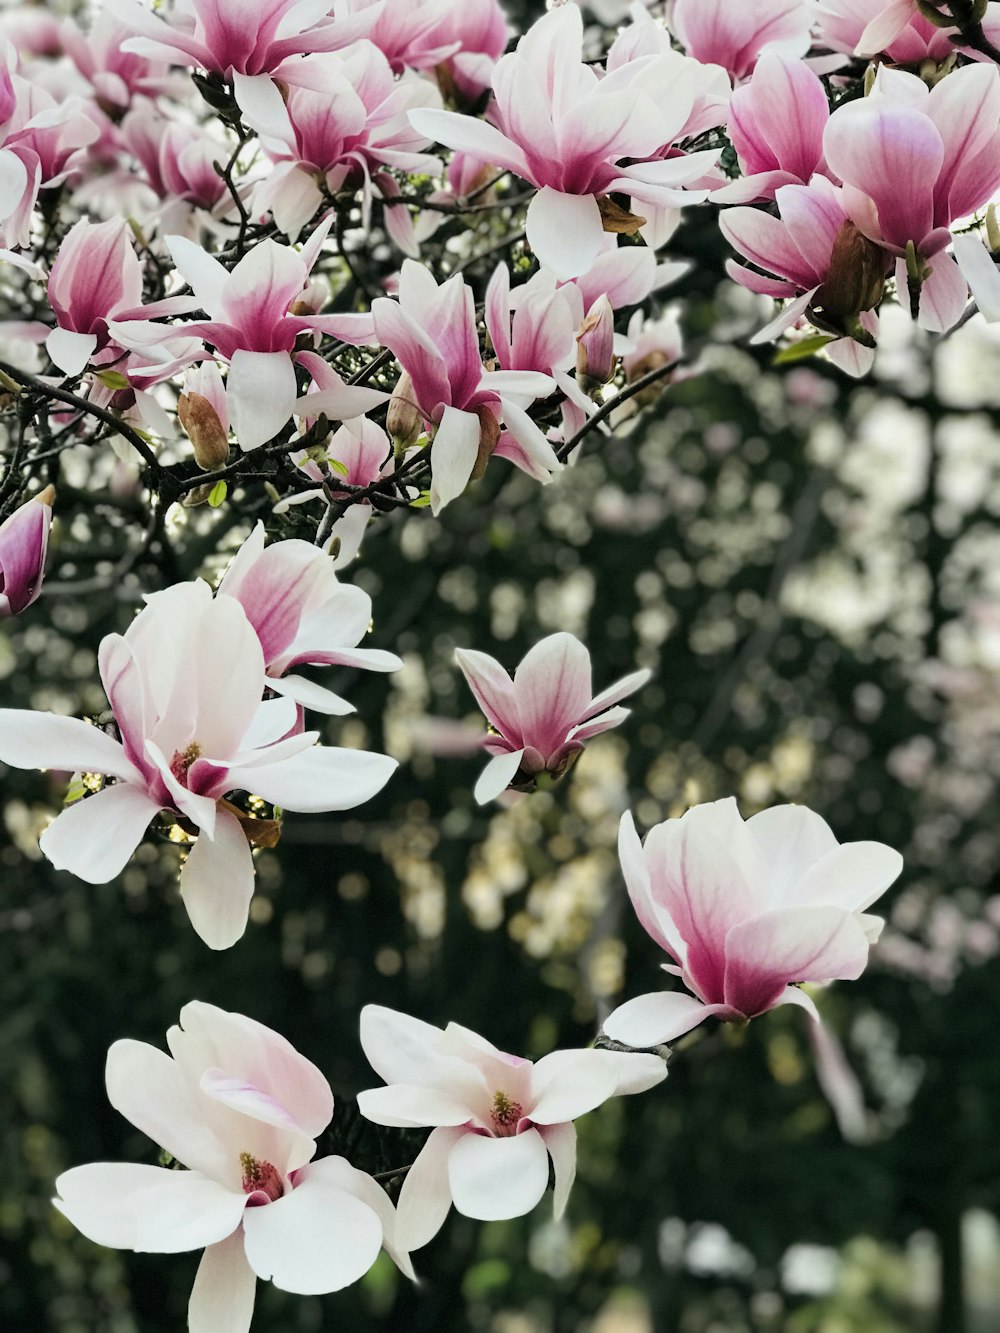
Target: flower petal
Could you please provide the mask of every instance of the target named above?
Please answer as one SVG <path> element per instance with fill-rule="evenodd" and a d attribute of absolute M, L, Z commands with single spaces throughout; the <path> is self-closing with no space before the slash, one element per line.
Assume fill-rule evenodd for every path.
<path fill-rule="evenodd" d="M 245 1197 L 193 1171 L 181 1171 L 130 1163 L 98 1163 L 71 1169 L 56 1179 L 56 1206 L 86 1236 L 97 1243 L 138 1252 L 175 1253 L 195 1249 L 220 1241 L 239 1227 L 245 1206 Z"/>
<path fill-rule="evenodd" d="M 482 427 L 478 415 L 446 405 L 431 447 L 431 511 L 436 514 L 465 490 L 477 461 Z"/>
<path fill-rule="evenodd" d="M 363 1091 L 358 1094 L 357 1101 L 362 1115 L 377 1124 L 393 1127 L 455 1126 L 467 1123 L 472 1113 L 468 1103 L 444 1090 L 398 1083 L 389 1086 Z"/>
<path fill-rule="evenodd" d="M 501 795 L 508 787 L 518 771 L 525 753 L 524 748 L 497 755 L 485 767 L 477 780 L 474 790 L 474 798 L 478 804 L 483 805 Z"/>
<path fill-rule="evenodd" d="M 295 369 L 287 352 L 260 352 L 238 349 L 232 356 L 226 388 L 231 425 L 238 444 L 245 451 L 266 443 L 284 427 L 291 417 L 297 396 Z"/>
<path fill-rule="evenodd" d="M 208 947 L 217 950 L 229 948 L 245 933 L 255 882 L 252 854 L 239 821 L 220 806 L 217 811 L 213 838 L 203 831 L 188 854 L 180 876 L 181 896 L 195 931 Z"/>
<path fill-rule="evenodd" d="M 107 883 L 123 870 L 160 808 L 159 803 L 148 796 L 141 788 L 128 783 L 118 783 L 70 805 L 44 831 L 39 841 L 39 848 L 57 870 L 69 870 L 90 884 Z"/>
<path fill-rule="evenodd" d="M 496 1138 L 466 1132 L 452 1148 L 448 1158 L 448 1179 L 453 1201 L 457 1210 L 466 1216 L 480 1220 L 498 1220 L 516 1217 L 530 1212 L 544 1195 L 548 1181 L 548 1156 L 543 1139 L 538 1130 L 531 1128 L 507 1138 Z"/>
<path fill-rule="evenodd" d="M 136 782 L 140 775 L 126 757 L 122 745 L 100 729 L 79 719 L 28 710 L 0 709 L 0 761 L 18 768 L 31 769 L 35 768 L 69 772 L 82 771 L 109 775 Z"/>
<path fill-rule="evenodd" d="M 514 692 L 524 743 L 536 747 L 546 760 L 561 747 L 591 701 L 591 667 L 590 654 L 584 645 L 572 635 L 561 632 L 549 636 L 535 645 L 519 664 L 514 676 Z"/>
<path fill-rule="evenodd" d="M 540 263 L 565 281 L 586 273 L 595 263 L 603 248 L 604 234 L 600 210 L 593 195 L 566 194 L 545 185 L 529 203 L 526 220 L 527 240 Z"/>
<path fill-rule="evenodd" d="M 257 1278 L 246 1260 L 242 1230 L 238 1230 L 225 1239 L 207 1247 L 199 1264 L 188 1307 L 188 1333 L 249 1333 L 254 1309 Z"/>
<path fill-rule="evenodd" d="M 397 1206 L 397 1241 L 407 1252 L 419 1249 L 433 1239 L 443 1224 L 452 1202 L 448 1171 L 448 1160 L 453 1147 L 468 1134 L 462 1127 L 441 1127 L 433 1130 L 404 1179 Z"/>
<path fill-rule="evenodd" d="M 514 695 L 513 682 L 506 670 L 491 656 L 476 650 L 458 648 L 455 652 L 456 660 L 488 722 L 514 746 L 521 744 L 521 735 Z"/>
<path fill-rule="evenodd" d="M 553 1207 L 555 1220 L 560 1220 L 564 1213 L 576 1172 L 577 1131 L 571 1123 L 545 1125 L 539 1130 L 548 1153 L 552 1160 L 555 1180 Z"/>
<path fill-rule="evenodd" d="M 294 1190 L 271 1203 L 244 1211 L 244 1242 L 247 1261 L 261 1279 L 270 1279 L 278 1289 L 304 1294 L 322 1294 L 339 1290 L 360 1279 L 371 1268 L 382 1245 L 382 1225 L 376 1211 L 329 1179 L 322 1160 L 299 1169 Z"/>
<path fill-rule="evenodd" d="M 706 1004 L 682 992 L 656 992 L 634 998 L 615 1009 L 603 1023 L 603 1031 L 610 1039 L 638 1049 L 648 1049 L 674 1040 L 689 1031 L 714 1014 L 723 1011 L 726 1006 Z"/>
<path fill-rule="evenodd" d="M 398 766 L 398 762 L 388 756 L 355 749 L 314 745 L 288 758 L 269 764 L 265 762 L 228 770 L 231 788 L 243 788 L 282 808 L 296 812 L 311 813 L 352 809 L 370 799 L 382 789 Z"/>

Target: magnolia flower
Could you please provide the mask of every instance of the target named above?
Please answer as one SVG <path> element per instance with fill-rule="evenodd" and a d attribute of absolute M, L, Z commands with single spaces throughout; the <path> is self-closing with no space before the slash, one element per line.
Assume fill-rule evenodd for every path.
<path fill-rule="evenodd" d="M 234 92 L 246 123 L 259 132 L 264 150 L 275 163 L 254 193 L 253 210 L 258 213 L 272 212 L 277 226 L 293 239 L 320 207 L 324 198 L 363 180 L 362 223 L 367 227 L 371 208 L 371 174 L 383 167 L 406 173 L 430 173 L 440 171 L 440 160 L 422 151 L 429 141 L 411 127 L 406 113 L 417 106 L 440 106 L 440 98 L 431 84 L 416 77 L 395 80 L 387 58 L 370 42 L 364 40 L 343 53 L 308 56 L 296 64 L 279 87 L 270 77 L 234 75 Z"/>
<path fill-rule="evenodd" d="M 884 53 L 896 64 L 919 64 L 928 59 L 944 62 L 955 52 L 955 45 L 950 39 L 958 30 L 947 23 L 947 11 L 940 10 L 944 24 L 933 23 L 920 12 L 918 0 L 820 0 L 818 37 L 835 50 L 866 57 Z M 995 42 L 1000 34 L 1000 5 L 993 2 L 986 4 L 981 24 L 987 37 Z M 984 59 L 978 52 L 964 51 L 975 59 Z"/>
<path fill-rule="evenodd" d="M 732 96 L 728 129 L 743 177 L 712 193 L 713 202 L 736 204 L 772 198 L 779 187 L 789 184 L 807 184 L 815 172 L 824 174 L 823 135 L 830 113 L 825 89 L 819 78 L 800 60 L 769 50 L 760 59 L 749 82 L 737 89 Z"/>
<path fill-rule="evenodd" d="M 72 19 L 66 19 L 60 27 L 60 37 L 63 48 L 78 70 L 88 82 L 102 105 L 119 109 L 128 107 L 137 94 L 153 99 L 159 94 L 181 94 L 182 84 L 177 74 L 170 71 L 165 61 L 152 62 L 124 48 L 123 42 L 132 34 L 107 11 L 97 13 L 85 34 Z"/>
<path fill-rule="evenodd" d="M 165 239 L 178 270 L 190 284 L 202 309 L 210 316 L 208 322 L 184 325 L 184 333 L 202 336 L 230 363 L 226 387 L 229 416 L 240 447 L 246 450 L 267 442 L 287 423 L 297 404 L 297 384 L 292 356 L 300 332 L 318 331 L 360 342 L 370 335 L 371 323 L 369 316 L 303 314 L 295 309 L 332 224 L 332 218 L 317 228 L 299 253 L 268 238 L 249 251 L 230 271 L 191 240 L 177 235 Z M 351 390 L 342 404 L 326 403 L 329 416 L 354 416 L 383 402 L 384 396 L 366 388 L 360 396 L 365 406 L 358 406 L 358 389 Z"/>
<path fill-rule="evenodd" d="M 675 0 L 669 24 L 689 55 L 701 62 L 721 65 L 739 82 L 751 74 L 760 55 L 767 50 L 780 50 L 794 59 L 805 55 L 811 44 L 812 5 L 802 0 L 744 0 L 734 5 L 731 0 Z"/>
<path fill-rule="evenodd" d="M 143 278 L 141 262 L 135 252 L 127 223 L 119 218 L 96 224 L 83 217 L 70 229 L 60 246 L 49 276 L 47 294 L 58 324 L 46 338 L 46 348 L 53 362 L 68 375 L 78 375 L 97 354 L 109 351 L 104 360 L 116 360 L 123 355 L 119 337 L 135 319 L 139 331 L 152 327 L 156 339 L 165 339 L 171 331 L 151 322 L 155 317 L 186 312 L 196 307 L 197 302 L 187 297 L 172 297 L 146 306 L 142 306 Z"/>
<path fill-rule="evenodd" d="M 370 1064 L 389 1086 L 362 1092 L 357 1099 L 363 1115 L 377 1124 L 400 1127 L 435 1126 L 405 1179 L 398 1202 L 397 1237 L 400 1247 L 411 1251 L 428 1243 L 441 1228 L 452 1202 L 463 1215 L 483 1221 L 518 1217 L 532 1210 L 546 1191 L 551 1157 L 555 1175 L 554 1209 L 557 1219 L 563 1214 L 576 1171 L 576 1132 L 571 1122 L 613 1096 L 641 1092 L 664 1080 L 667 1065 L 658 1056 L 595 1050 L 556 1051 L 535 1063 L 500 1051 L 485 1039 L 453 1022 L 443 1030 L 386 1008 L 368 1004 L 361 1013 L 361 1042 Z"/>
<path fill-rule="evenodd" d="M 401 269 L 398 301 L 378 297 L 371 306 L 378 341 L 391 350 L 412 383 L 414 401 L 433 432 L 431 455 L 431 508 L 436 513 L 463 492 L 471 477 L 485 467 L 492 454 L 506 458 L 544 483 L 562 468 L 545 436 L 528 415 L 524 405 L 551 392 L 555 385 L 546 374 L 516 370 L 485 371 L 481 360 L 473 293 L 458 273 L 439 286 L 424 265 L 407 258 Z"/>
<path fill-rule="evenodd" d="M 267 681 L 260 639 L 238 600 L 226 595 L 213 600 L 209 585 L 197 580 L 152 595 L 124 635 L 106 635 L 99 648 L 99 667 L 121 740 L 78 719 L 22 710 L 0 710 L 0 761 L 22 768 L 48 768 L 105 775 L 115 780 L 66 808 L 44 831 L 39 847 L 57 869 L 68 869 L 89 883 L 104 883 L 120 873 L 160 810 L 198 836 L 181 870 L 180 893 L 195 930 L 210 948 L 228 948 L 244 933 L 253 891 L 252 827 L 224 797 L 232 791 L 249 791 L 286 810 L 313 812 L 354 808 L 382 789 L 397 764 L 386 756 L 316 745 L 317 732 L 296 733 L 298 710 L 290 697 L 261 702 Z"/>
<path fill-rule="evenodd" d="M 642 928 L 675 961 L 664 969 L 680 977 L 697 998 L 679 991 L 643 995 L 617 1008 L 603 1025 L 609 1038 L 639 1048 L 672 1040 L 713 1014 L 725 1021 L 744 1022 L 782 1004 L 796 1003 L 818 1018 L 813 1003 L 797 984 L 857 978 L 866 966 L 870 944 L 877 939 L 884 923 L 866 910 L 898 877 L 904 863 L 897 851 L 875 841 L 839 844 L 823 818 L 802 806 L 777 806 L 743 821 L 733 798 L 697 806 L 654 827 L 641 845 L 630 814 L 623 816 L 618 849 L 629 895 Z"/>
<path fill-rule="evenodd" d="M 616 705 L 644 685 L 651 675 L 647 669 L 634 672 L 592 698 L 590 653 L 580 641 L 564 631 L 543 639 L 528 652 L 517 668 L 513 680 L 496 659 L 476 650 L 456 649 L 456 659 L 492 730 L 482 745 L 493 757 L 482 773 L 473 792 L 480 805 L 496 797 L 509 786 L 532 790 L 541 772 L 560 778 L 578 758 L 587 739 L 620 725 L 631 711 Z"/>
<path fill-rule="evenodd" d="M 735 281 L 755 292 L 777 298 L 794 297 L 779 315 L 750 340 L 754 343 L 767 342 L 805 317 L 836 338 L 825 347 L 827 355 L 850 374 L 860 375 L 871 367 L 878 324 L 874 311 L 882 296 L 889 257 L 860 231 L 849 216 L 843 190 L 817 175 L 808 186 L 789 185 L 780 187 L 775 194 L 780 218 L 756 208 L 738 207 L 724 211 L 719 218 L 720 229 L 735 249 L 763 272 L 729 262 L 726 270 Z"/>
<path fill-rule="evenodd" d="M 330 1122 L 334 1107 L 332 1092 L 321 1072 L 278 1034 L 251 1019 L 201 1002 L 190 1002 L 166 1036 L 171 1056 L 139 1040 L 119 1040 L 110 1047 L 106 1067 L 107 1094 L 113 1107 L 186 1169 L 127 1163 L 98 1163 L 72 1168 L 57 1178 L 55 1206 L 89 1239 L 101 1245 L 140 1252 L 173 1253 L 204 1248 L 188 1307 L 188 1333 L 247 1333 L 251 1325 L 258 1277 L 285 1291 L 316 1295 L 340 1290 L 365 1275 L 383 1247 L 406 1276 L 414 1276 L 408 1253 L 398 1247 L 394 1209 L 378 1183 L 337 1155 L 314 1160 L 316 1140 Z"/>
<path fill-rule="evenodd" d="M 421 109 L 410 113 L 411 124 L 439 142 L 508 169 L 538 187 L 526 213 L 527 240 L 542 263 L 565 280 L 589 269 L 603 246 L 604 223 L 599 198 L 621 191 L 641 202 L 661 206 L 701 202 L 707 192 L 691 189 L 718 159 L 717 151 L 663 156 L 682 135 L 701 89 L 695 72 L 682 73 L 666 55 L 650 55 L 626 62 L 603 77 L 582 61 L 583 19 L 578 5 L 571 3 L 542 16 L 519 41 L 516 51 L 499 59 L 492 77 L 498 126 L 451 112 Z"/>
<path fill-rule="evenodd" d="M 264 525 L 260 521 L 234 557 L 219 586 L 218 593 L 239 600 L 259 639 L 264 657 L 267 687 L 305 707 L 329 714 L 354 712 L 353 706 L 328 689 L 289 671 L 295 666 L 309 664 L 342 665 L 383 672 L 399 670 L 403 662 L 392 652 L 356 647 L 368 631 L 372 617 L 372 599 L 362 589 L 339 583 L 330 557 L 310 543 L 296 539 L 278 540 L 265 549 Z"/>
<path fill-rule="evenodd" d="M 134 35 L 121 45 L 123 50 L 181 65 L 195 65 L 228 79 L 234 72 L 249 75 L 278 72 L 285 61 L 308 52 L 338 50 L 368 33 L 379 10 L 358 9 L 348 0 L 319 3 L 298 0 L 263 0 L 248 6 L 245 0 L 191 0 L 173 10 L 168 23 L 139 0 L 105 0 L 105 9 Z"/>
<path fill-rule="evenodd" d="M 912 306 L 919 302 L 920 325 L 935 333 L 952 327 L 964 311 L 968 290 L 959 268 L 945 251 L 951 240 L 949 225 L 985 205 L 1000 186 L 1000 71 L 993 65 L 970 65 L 955 70 L 930 90 L 919 77 L 881 66 L 871 95 L 839 107 L 829 120 L 824 136 L 824 152 L 829 166 L 845 184 L 844 202 L 853 221 L 864 235 L 897 258 L 896 279 L 901 293 L 910 288 Z"/>
<path fill-rule="evenodd" d="M 18 614 L 32 604 L 40 594 L 55 492 L 53 486 L 48 486 L 17 509 L 0 525 L 0 618 Z"/>

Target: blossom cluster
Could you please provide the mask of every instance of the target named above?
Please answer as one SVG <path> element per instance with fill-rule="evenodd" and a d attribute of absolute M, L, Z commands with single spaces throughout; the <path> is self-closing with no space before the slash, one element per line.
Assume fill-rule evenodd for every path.
<path fill-rule="evenodd" d="M 858 377 L 874 364 L 882 303 L 894 299 L 925 332 L 944 335 L 972 309 L 1000 319 L 995 220 L 988 211 L 1000 182 L 1000 4 L 975 4 L 966 23 L 936 0 L 693 0 L 617 6 L 605 30 L 569 1 L 514 35 L 499 0 L 175 0 L 113 0 L 61 23 L 39 5 L 7 7 L 0 19 L 0 279 L 13 316 L 3 322 L 2 414 L 25 429 L 0 482 L 0 617 L 44 614 L 44 566 L 61 482 L 58 439 L 99 452 L 110 432 L 128 495 L 151 519 L 130 573 L 176 511 L 203 518 L 239 489 L 235 539 L 198 560 L 205 577 L 161 579 L 126 628 L 102 638 L 97 664 L 110 712 L 97 722 L 26 709 L 0 709 L 0 763 L 77 775 L 38 845 L 53 866 L 94 884 L 114 879 L 146 837 L 181 846 L 180 895 L 197 935 L 213 950 L 236 946 L 248 923 L 258 848 L 276 846 L 285 815 L 354 810 L 378 796 L 398 765 L 390 755 L 323 743 L 325 727 L 354 707 L 314 669 L 399 670 L 370 596 L 343 571 L 376 549 L 370 521 L 441 513 L 505 459 L 530 483 L 555 484 L 589 435 L 608 431 L 688 374 L 680 307 L 663 308 L 658 293 L 689 274 L 670 250 L 683 216 L 722 231 L 732 283 L 784 305 L 753 342 L 786 337 Z M 524 1215 L 545 1195 L 552 1163 L 556 1216 L 565 1209 L 576 1167 L 575 1119 L 615 1096 L 645 1093 L 665 1079 L 664 1047 L 709 1018 L 742 1025 L 783 1004 L 820 1014 L 803 986 L 858 978 L 883 923 L 868 910 L 900 874 L 901 857 L 879 842 L 840 844 L 822 817 L 799 805 L 742 816 L 727 798 L 655 825 L 643 843 L 626 813 L 618 853 L 633 911 L 681 986 L 628 999 L 607 1018 L 598 1047 L 546 1052 L 533 1064 L 452 1021 L 444 1028 L 373 1005 L 360 1014 L 362 1047 L 384 1085 L 359 1094 L 361 1114 L 380 1126 L 431 1130 L 393 1204 L 382 1184 L 337 1156 L 315 1157 L 334 1102 L 321 1070 L 256 1021 L 193 1001 L 167 1036 L 170 1057 L 132 1040 L 112 1045 L 106 1071 L 109 1101 L 184 1169 L 114 1163 L 77 1167 L 59 1177 L 57 1206 L 93 1241 L 133 1250 L 204 1250 L 188 1313 L 192 1333 L 250 1327 L 257 1277 L 295 1293 L 331 1293 L 362 1277 L 383 1247 L 404 1274 L 454 1208 L 483 1221 Z M 588 648 L 562 630 L 535 643 L 514 670 L 476 646 L 459 646 L 455 660 L 487 722 L 474 801 L 513 803 L 566 778 L 593 737 L 624 724 L 647 669 L 595 691 Z"/>

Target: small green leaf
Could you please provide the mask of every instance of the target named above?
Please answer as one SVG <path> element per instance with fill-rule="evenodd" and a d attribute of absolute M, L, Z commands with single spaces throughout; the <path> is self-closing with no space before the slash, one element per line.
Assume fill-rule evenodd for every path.
<path fill-rule="evenodd" d="M 411 508 L 422 508 L 427 507 L 431 504 L 429 492 L 423 492 L 409 504 Z"/>
<path fill-rule="evenodd" d="M 326 461 L 329 467 L 338 474 L 345 477 L 349 475 L 349 470 L 348 466 L 339 460 L 328 456 Z"/>
<path fill-rule="evenodd" d="M 228 490 L 227 482 L 224 480 L 219 480 L 212 488 L 208 496 L 207 501 L 208 505 L 213 508 L 218 508 L 223 504 L 226 498 Z"/>
<path fill-rule="evenodd" d="M 119 372 L 113 370 L 98 371 L 95 376 L 108 388 L 114 390 L 128 389 L 130 384 L 127 378 Z"/>
<path fill-rule="evenodd" d="M 829 344 L 837 340 L 834 336 L 823 334 L 815 334 L 802 339 L 780 350 L 774 358 L 772 364 L 777 366 L 793 363 L 809 358 Z"/>

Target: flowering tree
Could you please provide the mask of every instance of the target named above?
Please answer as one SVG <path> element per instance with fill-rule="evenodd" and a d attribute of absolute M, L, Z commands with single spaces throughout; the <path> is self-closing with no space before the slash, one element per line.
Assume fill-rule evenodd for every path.
<path fill-rule="evenodd" d="M 800 569 L 825 503 L 830 457 L 784 505 L 789 480 L 817 461 L 802 445 L 819 414 L 844 417 L 884 380 L 883 328 L 910 359 L 962 346 L 973 314 L 1000 319 L 992 201 L 1000 190 L 1000 6 L 973 0 L 675 0 L 662 6 L 564 3 L 519 15 L 499 2 L 110 0 L 63 15 L 28 4 L 0 12 L 0 285 L 6 309 L 1 352 L 0 614 L 9 628 L 11 705 L 0 709 L 0 764 L 38 778 L 39 808 L 7 817 L 14 877 L 33 860 L 133 911 L 137 884 L 160 883 L 195 929 L 144 996 L 141 1032 L 168 1031 L 169 1054 L 135 1039 L 127 1012 L 105 1031 L 107 1101 L 146 1137 L 135 1161 L 102 1161 L 103 1136 L 81 1136 L 53 1185 L 57 1210 L 92 1243 L 130 1253 L 202 1251 L 186 1312 L 191 1333 L 247 1333 L 261 1282 L 308 1299 L 367 1283 L 403 1327 L 446 1326 L 432 1295 L 408 1289 L 437 1233 L 455 1228 L 458 1281 L 474 1252 L 473 1224 L 526 1217 L 552 1185 L 556 1221 L 572 1213 L 579 1118 L 628 1093 L 612 1156 L 626 1163 L 645 1107 L 702 1095 L 669 1047 L 737 1068 L 747 1024 L 797 1032 L 845 1137 L 867 1134 L 862 1096 L 829 1023 L 871 957 L 918 975 L 919 886 L 882 945 L 874 906 L 908 864 L 938 865 L 915 833 L 927 773 L 955 819 L 977 821 L 991 789 L 965 801 L 951 767 L 993 772 L 958 745 L 969 654 L 946 657 L 955 583 L 940 471 L 927 473 L 927 600 L 892 632 L 926 634 L 921 676 L 903 651 L 874 685 L 861 647 L 828 693 L 778 680 L 783 616 L 821 624 L 835 597 Z M 649 692 L 679 708 L 654 762 L 621 760 L 616 792 L 589 807 L 621 818 L 616 869 L 610 820 L 594 818 L 591 850 L 607 882 L 603 909 L 549 943 L 486 965 L 481 922 L 502 907 L 497 854 L 504 835 L 558 861 L 556 810 L 601 777 L 598 735 L 641 756 L 651 747 L 622 701 Z M 320 916 L 310 956 L 354 964 L 335 1013 L 354 1035 L 310 1023 L 286 1037 L 261 1022 L 276 1009 L 247 928 L 283 926 L 272 892 L 283 873 L 302 897 L 287 921 Z M 781 777 L 782 754 L 814 752 L 823 713 L 847 684 L 874 724 L 892 695 L 890 752 L 909 805 L 845 807 L 843 771 L 804 760 L 810 779 Z M 558 529 L 615 588 L 582 643 L 570 596 L 534 621 L 519 665 L 502 644 L 513 560 L 538 572 Z M 691 646 L 711 693 L 683 684 L 657 650 L 671 630 L 662 592 L 731 588 L 735 630 L 717 643 L 690 600 Z M 418 632 L 424 605 L 437 595 L 448 609 L 449 693 L 463 676 L 488 730 L 424 716 L 435 670 Z M 753 436 L 793 441 L 774 476 L 708 484 L 697 476 L 730 450 L 725 423 L 754 410 Z M 364 897 L 373 853 L 390 864 L 403 914 L 375 950 L 351 904 Z M 506 1004 L 550 952 L 582 985 L 548 982 L 538 1010 Z M 672 411 L 698 462 L 644 456 L 645 434 Z M 715 522 L 735 533 L 743 504 L 778 527 L 687 560 Z M 921 760 L 921 690 L 950 707 L 939 757 Z M 939 1327 L 962 1333 L 962 1285 L 946 1262 Z M 776 402 L 751 402 L 746 366 L 783 366 Z M 940 1192 L 927 1207 L 945 1257 L 962 1220 Z M 652 548 L 663 563 L 634 577 L 644 605 L 623 618 L 624 576 Z M 988 886 L 998 861 L 973 827 L 969 875 Z M 338 1044 L 357 1040 L 384 1087 L 339 1063 Z M 405 963 L 408 936 L 441 942 L 433 985 L 417 949 Z M 587 530 L 558 498 L 577 496 L 598 476 Z M 309 838 L 347 846 L 342 868 L 311 860 Z M 389 806 L 401 759 L 411 761 L 408 813 Z M 189 930 L 167 901 L 147 907 L 165 932 Z M 401 681 L 384 719 L 377 675 Z M 628 971 L 612 951 L 616 930 L 632 940 Z M 771 776 L 754 784 L 753 730 Z M 55 636 L 80 651 L 45 655 Z"/>

